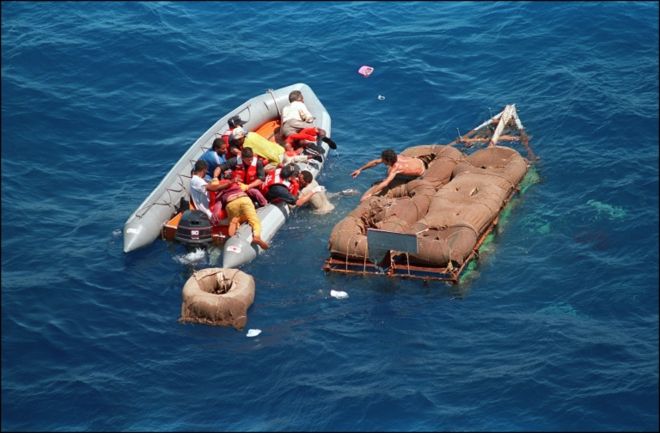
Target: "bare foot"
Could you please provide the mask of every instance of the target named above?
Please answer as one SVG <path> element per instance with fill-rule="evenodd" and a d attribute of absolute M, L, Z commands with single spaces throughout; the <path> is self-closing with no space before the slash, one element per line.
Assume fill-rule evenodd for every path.
<path fill-rule="evenodd" d="M 264 250 L 269 248 L 269 244 L 264 241 L 259 237 L 253 237 L 252 243 L 259 245 Z"/>
<path fill-rule="evenodd" d="M 235 234 L 237 230 L 240 225 L 240 220 L 238 217 L 234 217 L 230 222 L 228 228 L 228 234 L 230 237 L 235 235 Z"/>

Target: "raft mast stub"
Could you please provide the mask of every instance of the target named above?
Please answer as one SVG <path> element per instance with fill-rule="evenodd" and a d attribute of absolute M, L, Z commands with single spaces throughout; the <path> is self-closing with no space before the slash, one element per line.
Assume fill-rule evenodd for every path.
<path fill-rule="evenodd" d="M 374 274 L 405 278 L 444 281 L 456 284 L 471 261 L 479 257 L 479 249 L 498 223 L 503 210 L 520 190 L 520 184 L 532 162 L 537 160 L 529 145 L 529 138 L 512 104 L 467 133 L 444 145 L 437 144 L 414 146 L 403 150 L 402 155 L 417 157 L 431 156 L 431 161 L 423 175 L 402 185 L 393 186 L 362 202 L 333 228 L 329 242 L 330 257 L 324 262 L 323 271 L 351 274 Z M 514 148 L 518 143 L 525 151 L 527 159 Z M 464 151 L 457 150 L 458 145 L 462 145 Z M 507 145 L 497 145 L 507 141 Z"/>

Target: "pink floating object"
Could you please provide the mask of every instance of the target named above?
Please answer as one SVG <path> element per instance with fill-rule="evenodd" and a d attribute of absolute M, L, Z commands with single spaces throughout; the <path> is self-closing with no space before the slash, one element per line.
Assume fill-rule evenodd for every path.
<path fill-rule="evenodd" d="M 358 69 L 358 73 L 365 77 L 365 78 L 371 75 L 371 74 L 374 70 L 374 68 L 370 66 L 364 65 Z"/>

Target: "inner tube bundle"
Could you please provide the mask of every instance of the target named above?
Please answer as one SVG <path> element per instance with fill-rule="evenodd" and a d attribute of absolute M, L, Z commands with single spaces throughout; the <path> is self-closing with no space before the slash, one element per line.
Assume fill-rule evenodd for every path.
<path fill-rule="evenodd" d="M 243 329 L 247 322 L 247 311 L 254 301 L 255 293 L 255 284 L 252 276 L 237 269 L 223 268 L 208 268 L 195 272 L 186 282 L 182 291 L 181 322 L 196 323 L 225 326 L 232 326 L 239 330 Z"/>

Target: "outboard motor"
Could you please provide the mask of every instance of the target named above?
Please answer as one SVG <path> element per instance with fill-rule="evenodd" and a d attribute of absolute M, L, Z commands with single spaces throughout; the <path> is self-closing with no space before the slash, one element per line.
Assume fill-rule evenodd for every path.
<path fill-rule="evenodd" d="M 183 214 L 177 228 L 175 235 L 175 240 L 185 245 L 190 248 L 203 247 L 208 246 L 212 241 L 211 224 L 209 219 L 204 212 L 197 210 L 186 210 Z"/>

